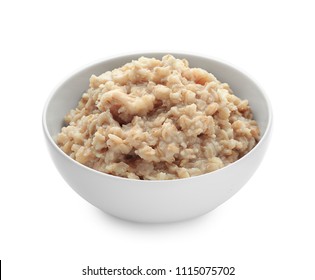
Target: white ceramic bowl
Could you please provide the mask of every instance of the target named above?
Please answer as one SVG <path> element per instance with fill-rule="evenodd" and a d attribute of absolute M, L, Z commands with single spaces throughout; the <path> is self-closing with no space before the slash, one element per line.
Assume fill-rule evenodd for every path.
<path fill-rule="evenodd" d="M 130 61 L 143 55 L 160 59 L 165 53 L 138 53 L 104 60 L 85 67 L 69 77 L 56 88 L 47 101 L 43 114 L 43 127 L 51 156 L 59 172 L 70 186 L 82 197 L 92 204 L 105 212 L 123 219 L 141 222 L 170 222 L 193 218 L 211 211 L 234 195 L 251 177 L 259 165 L 265 153 L 269 141 L 272 118 L 271 108 L 268 100 L 259 86 L 246 75 L 237 69 L 225 63 L 210 58 L 180 53 L 171 53 L 177 58 L 186 58 L 189 62 L 191 67 L 200 67 L 214 74 L 220 81 L 229 83 L 234 92 L 242 99 L 248 99 L 261 131 L 261 140 L 247 155 L 226 167 L 210 173 L 190 178 L 165 181 L 156 181 L 138 180 L 122 178 L 102 173 L 89 168 L 75 161 L 61 151 L 52 138 L 61 130 L 64 117 L 69 110 L 76 107 L 83 92 L 88 88 L 90 75 L 97 75 L 121 66 Z"/>

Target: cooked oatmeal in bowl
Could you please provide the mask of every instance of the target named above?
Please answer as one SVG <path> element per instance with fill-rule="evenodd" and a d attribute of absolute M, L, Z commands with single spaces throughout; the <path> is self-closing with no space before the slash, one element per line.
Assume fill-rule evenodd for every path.
<path fill-rule="evenodd" d="M 43 111 L 43 129 L 50 155 L 60 174 L 73 190 L 90 203 L 105 212 L 120 218 L 133 221 L 155 223 L 180 221 L 199 216 L 213 210 L 240 190 L 253 175 L 263 159 L 270 140 L 272 121 L 272 110 L 267 97 L 261 88 L 248 76 L 237 68 L 219 60 L 191 54 L 172 53 L 173 57 L 166 53 L 156 52 L 130 54 L 104 59 L 83 67 L 66 78 L 54 89 L 47 101 Z"/>
<path fill-rule="evenodd" d="M 76 108 L 72 109 L 65 117 L 65 124 L 56 137 L 56 142 L 61 149 L 73 159 L 86 166 L 104 173 L 132 179 L 155 180 L 165 180 L 191 177 L 211 172 L 233 163 L 249 152 L 260 140 L 260 131 L 257 123 L 254 119 L 248 100 L 239 98 L 224 81 L 220 81 L 212 74 L 200 68 L 189 67 L 189 62 L 185 59 L 178 59 L 171 55 L 165 55 L 161 58 L 141 57 L 111 71 L 91 76 L 88 90 L 82 96 Z"/>

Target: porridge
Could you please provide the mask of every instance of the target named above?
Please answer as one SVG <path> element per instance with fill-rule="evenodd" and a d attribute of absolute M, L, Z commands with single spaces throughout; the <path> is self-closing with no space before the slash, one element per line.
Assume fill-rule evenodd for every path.
<path fill-rule="evenodd" d="M 73 159 L 93 169 L 113 175 L 135 179 L 158 180 L 185 178 L 211 172 L 227 165 L 239 159 L 251 150 L 259 140 L 259 128 L 253 116 L 247 100 L 242 100 L 234 95 L 228 84 L 219 82 L 213 75 L 202 69 L 189 67 L 187 60 L 177 59 L 170 55 L 166 55 L 161 60 L 143 57 L 126 64 L 120 68 L 105 72 L 99 76 L 92 75 L 90 79 L 90 87 L 83 95 L 77 107 L 69 112 L 65 117 L 65 125 L 57 136 L 56 141 L 59 147 Z"/>

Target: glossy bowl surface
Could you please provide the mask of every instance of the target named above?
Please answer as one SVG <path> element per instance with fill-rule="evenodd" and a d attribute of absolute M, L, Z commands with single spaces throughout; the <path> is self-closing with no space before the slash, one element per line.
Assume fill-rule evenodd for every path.
<path fill-rule="evenodd" d="M 269 142 L 272 119 L 272 115 L 270 103 L 262 90 L 254 81 L 241 71 L 226 63 L 207 57 L 178 53 L 170 53 L 177 58 L 184 58 L 188 60 L 190 67 L 200 67 L 215 75 L 222 82 L 227 82 L 237 96 L 243 99 L 248 99 L 261 131 L 261 140 L 249 153 L 239 160 L 225 167 L 214 172 L 190 178 L 165 181 L 147 181 L 122 178 L 98 172 L 75 161 L 68 156 L 55 144 L 54 139 L 63 125 L 63 118 L 69 110 L 75 108 L 82 95 L 89 86 L 89 79 L 92 74 L 97 75 L 121 66 L 128 62 L 141 56 L 154 57 L 160 59 L 167 53 L 137 53 L 103 60 L 84 67 L 64 80 L 51 94 L 45 106 L 43 113 L 43 128 L 53 162 L 66 182 L 82 197 L 95 206 L 107 213 L 128 220 L 153 223 L 178 221 L 193 218 L 211 211 L 234 195 L 250 178 L 258 167 L 262 160 Z"/>

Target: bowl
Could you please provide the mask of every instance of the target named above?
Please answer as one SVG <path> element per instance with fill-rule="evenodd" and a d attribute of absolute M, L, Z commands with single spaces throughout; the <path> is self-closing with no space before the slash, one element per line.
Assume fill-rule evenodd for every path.
<path fill-rule="evenodd" d="M 48 99 L 43 112 L 43 128 L 52 160 L 65 181 L 83 198 L 104 212 L 123 219 L 139 222 L 158 223 L 179 221 L 197 217 L 214 209 L 230 198 L 241 189 L 254 173 L 260 164 L 262 160 L 269 142 L 272 119 L 272 115 L 270 103 L 260 87 L 243 72 L 232 66 L 219 60 L 206 57 L 180 53 L 171 53 L 177 58 L 184 58 L 188 60 L 191 67 L 200 67 L 215 75 L 220 81 L 228 83 L 236 94 L 243 99 L 248 99 L 256 120 L 261 130 L 261 141 L 246 155 L 232 164 L 208 174 L 182 179 L 154 181 L 129 179 L 102 173 L 87 167 L 77 162 L 64 153 L 55 143 L 54 138 L 58 133 L 63 125 L 63 118 L 70 109 L 75 108 L 83 93 L 89 87 L 89 79 L 92 74 L 98 75 L 106 71 L 114 69 L 142 56 L 153 57 L 160 59 L 167 53 L 136 53 L 103 60 L 84 67 L 64 80 L 52 93 Z"/>

